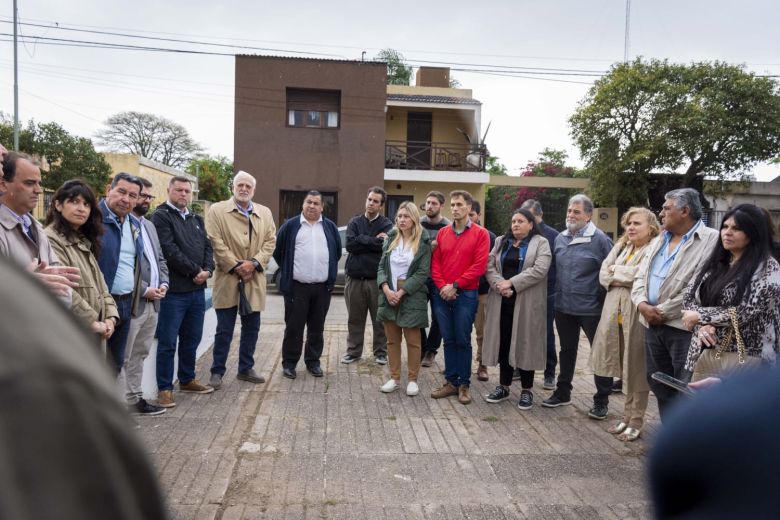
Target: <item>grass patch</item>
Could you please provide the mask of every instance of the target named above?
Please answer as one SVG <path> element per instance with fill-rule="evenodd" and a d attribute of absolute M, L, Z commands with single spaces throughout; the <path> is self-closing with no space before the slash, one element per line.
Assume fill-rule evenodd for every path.
<path fill-rule="evenodd" d="M 498 421 L 499 419 L 495 416 L 486 416 L 482 418 L 483 421 L 493 423 Z"/>
<path fill-rule="evenodd" d="M 389 416 L 387 419 L 391 421 L 396 421 L 396 417 L 394 416 Z"/>

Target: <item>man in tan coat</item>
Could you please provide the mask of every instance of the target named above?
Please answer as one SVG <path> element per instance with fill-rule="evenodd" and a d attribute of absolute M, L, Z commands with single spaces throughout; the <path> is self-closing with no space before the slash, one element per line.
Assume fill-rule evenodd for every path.
<path fill-rule="evenodd" d="M 213 302 L 217 317 L 217 327 L 213 352 L 210 383 L 215 389 L 220 388 L 226 369 L 225 365 L 229 351 L 243 290 L 246 299 L 241 312 L 241 331 L 239 349 L 238 379 L 257 384 L 266 382 L 254 369 L 254 355 L 260 324 L 260 312 L 265 308 L 266 282 L 264 272 L 276 246 L 276 227 L 269 208 L 252 202 L 255 191 L 256 181 L 252 175 L 240 170 L 233 179 L 233 198 L 214 204 L 209 211 L 206 221 L 206 230 L 212 245 L 216 266 L 213 293 Z"/>

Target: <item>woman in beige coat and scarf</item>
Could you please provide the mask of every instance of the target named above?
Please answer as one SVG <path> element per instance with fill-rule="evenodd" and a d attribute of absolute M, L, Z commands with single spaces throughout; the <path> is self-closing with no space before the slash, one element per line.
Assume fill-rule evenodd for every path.
<path fill-rule="evenodd" d="M 100 247 L 99 238 L 102 233 L 102 215 L 98 207 L 96 198 L 91 188 L 81 180 L 71 180 L 66 182 L 55 192 L 47 215 L 45 232 L 49 239 L 52 248 L 62 264 L 79 268 L 81 278 L 73 292 L 71 311 L 100 339 L 101 351 L 105 352 L 105 342 L 112 335 L 119 318 L 117 308 L 97 263 Z"/>
<path fill-rule="evenodd" d="M 626 395 L 623 419 L 608 429 L 609 433 L 616 434 L 621 441 L 634 441 L 639 437 L 649 397 L 649 388 L 646 377 L 645 346 L 644 328 L 639 321 L 637 309 L 631 300 L 631 290 L 636 273 L 644 257 L 649 252 L 648 245 L 652 239 L 660 233 L 660 227 L 654 214 L 646 208 L 632 207 L 622 216 L 621 225 L 625 231 L 602 264 L 599 277 L 600 283 L 607 291 L 600 321 L 594 339 L 590 359 L 598 392 L 594 396 L 594 417 L 606 417 L 606 413 L 602 413 L 596 408 L 607 407 L 613 378 L 623 378 L 623 391 Z"/>
<path fill-rule="evenodd" d="M 522 392 L 517 406 L 522 410 L 530 409 L 533 404 L 533 382 L 535 370 L 544 370 L 546 363 L 546 331 L 547 274 L 550 267 L 552 256 L 548 241 L 540 234 L 533 215 L 525 209 L 517 209 L 512 216 L 510 229 L 505 236 L 497 238 L 488 260 L 486 277 L 491 287 L 487 298 L 482 359 L 484 364 L 490 366 L 500 365 L 500 385 L 484 399 L 491 404 L 507 399 L 515 367 L 520 370 Z"/>

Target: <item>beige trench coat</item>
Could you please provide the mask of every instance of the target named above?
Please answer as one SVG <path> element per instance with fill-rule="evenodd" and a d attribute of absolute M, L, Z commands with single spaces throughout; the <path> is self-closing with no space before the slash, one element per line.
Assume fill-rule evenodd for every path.
<path fill-rule="evenodd" d="M 211 205 L 205 224 L 207 234 L 212 246 L 216 267 L 214 275 L 213 296 L 213 304 L 216 309 L 230 308 L 239 305 L 238 275 L 228 273 L 241 260 L 257 259 L 264 272 L 275 249 L 276 239 L 276 228 L 270 209 L 257 203 L 253 203 L 253 211 L 250 215 L 253 230 L 250 236 L 248 220 L 238 209 L 233 198 Z M 266 292 L 266 278 L 263 272 L 256 272 L 251 282 L 246 285 L 246 294 L 254 312 L 264 311 Z"/>
<path fill-rule="evenodd" d="M 543 370 L 546 365 L 546 332 L 547 274 L 550 267 L 552 256 L 548 241 L 542 235 L 535 235 L 530 241 L 521 272 L 510 279 L 517 294 L 514 307 L 512 334 L 510 345 L 509 360 L 513 367 L 525 370 Z M 500 337 L 500 320 L 502 296 L 495 288 L 496 283 L 503 281 L 501 259 L 501 251 L 506 237 L 498 237 L 489 256 L 486 277 L 490 285 L 490 290 L 487 297 L 482 357 L 483 365 L 494 366 L 498 364 Z"/>
<path fill-rule="evenodd" d="M 640 323 L 637 307 L 631 300 L 631 294 L 633 283 L 642 262 L 651 249 L 648 243 L 637 250 L 631 260 L 626 261 L 633 248 L 629 245 L 616 244 L 602 263 L 598 279 L 607 292 L 599 324 L 593 340 L 590 358 L 590 365 L 595 375 L 623 378 L 623 393 L 648 391 L 645 355 L 645 327 Z M 625 347 L 625 354 L 621 353 L 618 320 L 618 312 L 622 313 L 623 343 Z M 609 267 L 615 265 L 614 273 L 609 273 Z"/>

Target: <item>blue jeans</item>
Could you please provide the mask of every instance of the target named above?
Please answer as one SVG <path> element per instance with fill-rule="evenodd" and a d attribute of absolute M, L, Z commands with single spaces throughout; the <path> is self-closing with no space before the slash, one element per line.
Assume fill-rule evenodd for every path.
<path fill-rule="evenodd" d="M 157 384 L 160 391 L 173 389 L 172 383 L 174 358 L 176 351 L 178 338 L 178 378 L 181 384 L 186 384 L 195 379 L 195 373 L 196 351 L 201 339 L 205 312 L 205 289 L 199 289 L 191 292 L 177 293 L 169 293 L 161 300 L 157 333 L 158 337 L 156 372 Z"/>
<path fill-rule="evenodd" d="M 470 386 L 470 381 L 472 357 L 471 332 L 478 304 L 478 290 L 464 290 L 459 292 L 457 299 L 450 301 L 443 300 L 437 291 L 433 293 L 433 307 L 443 339 L 445 360 L 445 379 L 454 386 Z"/>
<path fill-rule="evenodd" d="M 123 367 L 127 341 L 132 317 L 132 297 L 122 299 L 118 298 L 115 300 L 119 316 L 119 321 L 112 336 L 107 341 L 107 357 L 110 365 L 118 375 Z"/>
<path fill-rule="evenodd" d="M 558 362 L 556 348 L 554 328 L 555 306 L 555 295 L 554 291 L 552 293 L 548 292 L 547 301 L 547 351 L 546 366 L 544 372 L 544 378 L 554 378 L 556 367 Z"/>
<path fill-rule="evenodd" d="M 213 362 L 211 368 L 211 374 L 225 375 L 226 370 L 226 363 L 235 327 L 236 317 L 238 313 L 238 306 L 216 310 L 217 324 L 213 353 Z M 241 316 L 241 327 L 239 347 L 239 359 L 238 372 L 243 374 L 254 367 L 254 355 L 261 321 L 260 312 L 254 312 L 246 316 Z"/>

